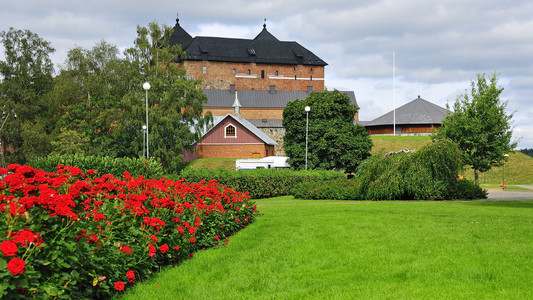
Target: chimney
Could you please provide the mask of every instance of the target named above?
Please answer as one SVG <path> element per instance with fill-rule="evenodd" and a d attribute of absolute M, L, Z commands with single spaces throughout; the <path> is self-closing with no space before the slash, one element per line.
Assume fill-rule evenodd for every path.
<path fill-rule="evenodd" d="M 271 94 L 275 94 L 276 93 L 275 86 L 276 85 L 270 85 L 270 89 L 269 93 Z"/>
<path fill-rule="evenodd" d="M 235 94 L 236 93 L 236 89 L 235 84 L 230 84 L 230 92 L 231 94 Z"/>
<path fill-rule="evenodd" d="M 307 93 L 310 94 L 313 90 L 313 86 L 307 86 Z"/>

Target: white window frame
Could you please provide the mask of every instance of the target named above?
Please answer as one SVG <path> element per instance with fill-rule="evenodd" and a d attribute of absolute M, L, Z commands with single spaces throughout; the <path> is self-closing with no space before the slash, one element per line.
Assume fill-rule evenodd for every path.
<path fill-rule="evenodd" d="M 228 123 L 228 125 L 224 127 L 224 138 L 237 138 L 237 127 L 234 125 L 230 123 L 229 125 Z M 234 128 L 235 134 L 234 136 L 228 136 L 227 133 L 227 128 L 229 127 L 232 126 Z"/>

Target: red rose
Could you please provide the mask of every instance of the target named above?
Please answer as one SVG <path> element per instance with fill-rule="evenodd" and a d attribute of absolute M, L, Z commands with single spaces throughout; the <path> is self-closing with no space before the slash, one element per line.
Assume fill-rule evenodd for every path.
<path fill-rule="evenodd" d="M 167 244 L 163 244 L 163 245 L 159 247 L 159 249 L 161 253 L 165 253 L 169 250 L 169 246 Z"/>
<path fill-rule="evenodd" d="M 126 272 L 126 277 L 128 278 L 128 282 L 130 283 L 134 282 L 135 278 L 135 273 L 131 270 L 130 270 Z"/>
<path fill-rule="evenodd" d="M 7 265 L 7 269 L 15 276 L 21 274 L 25 271 L 25 265 L 26 265 L 25 261 L 19 258 L 15 257 L 9 261 Z"/>
<path fill-rule="evenodd" d="M 155 235 L 151 235 L 151 240 L 155 243 L 159 242 L 158 241 L 157 237 Z"/>
<path fill-rule="evenodd" d="M 116 285 L 114 286 L 116 290 L 121 291 L 123 291 L 125 286 L 124 287 L 124 283 L 122 281 L 118 281 L 114 284 Z"/>
<path fill-rule="evenodd" d="M 10 241 L 4 241 L 0 244 L 0 248 L 4 256 L 8 257 L 13 256 L 17 253 L 18 249 L 17 245 L 14 242 Z"/>
<path fill-rule="evenodd" d="M 196 239 L 194 236 L 191 236 L 190 241 L 191 243 L 195 243 Z"/>

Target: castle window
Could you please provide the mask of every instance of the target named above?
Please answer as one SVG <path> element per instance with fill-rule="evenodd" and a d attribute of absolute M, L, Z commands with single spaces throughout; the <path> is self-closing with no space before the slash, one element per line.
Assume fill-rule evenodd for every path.
<path fill-rule="evenodd" d="M 236 74 L 236 70 L 234 67 L 232 70 L 232 74 L 236 75 L 234 74 Z"/>
<path fill-rule="evenodd" d="M 207 73 L 207 67 L 203 66 L 205 67 L 202 67 L 202 71 L 204 75 L 205 74 Z"/>
<path fill-rule="evenodd" d="M 261 72 L 261 78 L 264 79 L 265 77 L 265 72 L 263 69 Z"/>
<path fill-rule="evenodd" d="M 229 124 L 229 125 L 225 127 L 225 133 L 224 137 L 227 138 L 236 138 L 236 127 L 231 124 Z"/>
<path fill-rule="evenodd" d="M 297 80 L 297 76 L 295 74 L 294 79 Z"/>
<path fill-rule="evenodd" d="M 247 70 L 247 75 L 250 75 L 251 73 L 250 69 Z"/>
<path fill-rule="evenodd" d="M 310 68 L 310 71 L 313 72 L 313 68 Z"/>
<path fill-rule="evenodd" d="M 275 72 L 275 76 L 279 76 L 279 73 L 277 69 Z"/>

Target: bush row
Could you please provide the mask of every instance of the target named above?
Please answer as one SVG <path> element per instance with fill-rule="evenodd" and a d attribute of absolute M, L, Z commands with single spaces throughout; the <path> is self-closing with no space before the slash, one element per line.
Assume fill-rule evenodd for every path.
<path fill-rule="evenodd" d="M 163 175 L 163 165 L 152 158 L 147 160 L 142 158 L 115 158 L 109 157 L 87 156 L 80 154 L 70 154 L 66 155 L 54 155 L 38 158 L 27 164 L 37 169 L 42 169 L 47 172 L 54 172 L 57 165 L 61 164 L 75 166 L 83 170 L 93 169 L 98 171 L 102 174 L 111 174 L 117 177 L 122 175 L 126 170 L 130 173 L 132 177 L 138 177 L 142 175 L 146 178 L 161 178 Z"/>
<path fill-rule="evenodd" d="M 122 180 L 110 175 L 98 176 L 96 171 L 88 170 L 85 174 L 78 168 L 60 165 L 55 173 L 48 173 L 28 166 L 10 165 L 7 170 L 0 168 L 0 191 L 0 238 L 0 298 L 15 299 L 108 299 L 113 294 L 122 292 L 140 280 L 144 280 L 164 266 L 177 264 L 193 255 L 195 251 L 227 242 L 230 235 L 252 223 L 259 213 L 247 194 L 232 190 L 214 181 L 195 183 L 179 181 L 133 178 L 126 172 Z"/>
<path fill-rule="evenodd" d="M 440 140 L 426 146 L 415 152 L 402 152 L 376 155 L 366 160 L 361 164 L 355 177 L 355 181 L 342 180 L 325 182 L 317 184 L 308 184 L 304 183 L 294 187 L 292 193 L 296 198 L 313 199 L 377 200 L 434 200 L 457 199 L 475 199 L 486 198 L 487 192 L 469 180 L 458 180 L 458 175 L 462 168 L 461 153 L 457 145 L 448 140 Z"/>
<path fill-rule="evenodd" d="M 345 178 L 345 174 L 340 172 L 332 171 L 296 171 L 288 170 L 260 169 L 245 171 L 232 171 L 220 168 L 215 170 L 205 169 L 195 169 L 191 168 L 183 171 L 180 176 L 191 182 L 196 182 L 202 180 L 215 180 L 220 183 L 237 190 L 248 191 L 250 196 L 255 199 L 274 197 L 291 194 L 291 189 L 297 184 L 304 182 L 310 182 L 317 183 L 334 179 Z"/>

